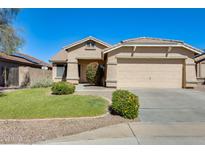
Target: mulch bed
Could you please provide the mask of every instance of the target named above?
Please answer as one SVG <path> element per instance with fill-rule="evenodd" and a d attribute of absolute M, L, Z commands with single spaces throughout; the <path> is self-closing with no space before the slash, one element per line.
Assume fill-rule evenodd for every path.
<path fill-rule="evenodd" d="M 125 122 L 129 122 L 131 120 L 127 120 L 119 116 L 116 116 L 108 114 L 107 116 L 95 118 L 75 119 L 51 119 L 45 120 L 47 119 L 41 120 L 0 120 L 0 144 L 30 144 L 41 141 L 47 140 L 64 136 L 66 136 L 79 133 L 106 126 Z"/>

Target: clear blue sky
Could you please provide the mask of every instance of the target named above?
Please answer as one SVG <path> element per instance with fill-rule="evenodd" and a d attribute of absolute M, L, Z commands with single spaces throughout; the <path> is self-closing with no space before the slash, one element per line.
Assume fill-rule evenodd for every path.
<path fill-rule="evenodd" d="M 102 40 L 108 43 L 113 44 L 125 39 L 146 36 L 181 40 L 201 49 L 205 49 L 205 9 L 22 9 L 15 22 L 15 26 L 22 29 L 21 34 L 25 40 L 25 44 L 21 51 L 36 57 L 45 61 L 48 61 L 60 48 L 73 42 L 88 36 L 93 36 Z"/>

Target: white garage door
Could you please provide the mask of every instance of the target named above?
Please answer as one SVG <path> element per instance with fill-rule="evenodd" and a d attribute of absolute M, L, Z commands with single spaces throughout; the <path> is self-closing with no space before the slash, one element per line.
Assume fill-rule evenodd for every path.
<path fill-rule="evenodd" d="M 117 86 L 118 88 L 123 87 L 139 87 L 160 88 L 182 88 L 183 78 L 183 60 L 177 60 L 169 59 L 171 60 L 157 59 L 153 60 L 145 59 L 118 59 L 117 70 Z"/>

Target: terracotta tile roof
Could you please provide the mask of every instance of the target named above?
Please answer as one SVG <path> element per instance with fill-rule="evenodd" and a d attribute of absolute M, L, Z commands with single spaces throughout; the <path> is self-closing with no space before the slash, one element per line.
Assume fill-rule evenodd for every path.
<path fill-rule="evenodd" d="M 135 43 L 151 44 L 172 44 L 183 43 L 182 41 L 167 39 L 156 38 L 146 37 L 140 37 L 138 38 L 128 39 L 120 42 L 123 43 L 129 44 L 133 43 L 137 44 Z"/>

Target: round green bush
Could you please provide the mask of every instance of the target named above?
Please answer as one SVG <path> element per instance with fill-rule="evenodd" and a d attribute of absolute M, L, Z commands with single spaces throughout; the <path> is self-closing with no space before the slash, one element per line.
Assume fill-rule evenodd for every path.
<path fill-rule="evenodd" d="M 53 83 L 51 88 L 52 92 L 52 94 L 59 95 L 63 95 L 70 94 L 74 93 L 75 89 L 75 85 L 71 84 L 73 83 L 63 82 L 55 82 L 57 83 Z"/>
<path fill-rule="evenodd" d="M 116 90 L 112 95 L 112 105 L 111 107 L 114 112 L 124 117 L 124 118 L 133 119 L 137 117 L 138 117 L 139 102 L 138 98 L 139 97 L 134 94 L 126 90 Z"/>
<path fill-rule="evenodd" d="M 86 70 L 86 78 L 89 83 L 94 84 L 96 83 L 96 76 L 98 68 L 98 63 L 97 62 L 93 62 L 93 63 L 88 64 Z"/>

